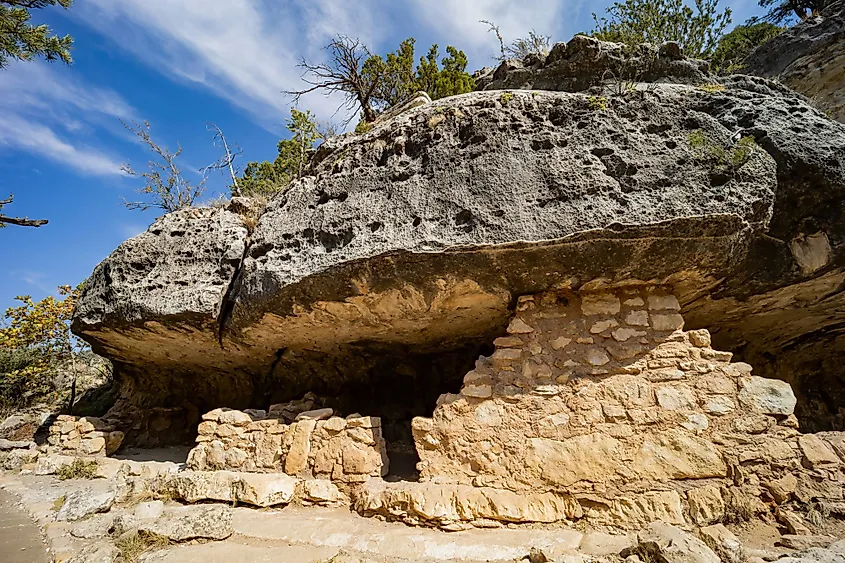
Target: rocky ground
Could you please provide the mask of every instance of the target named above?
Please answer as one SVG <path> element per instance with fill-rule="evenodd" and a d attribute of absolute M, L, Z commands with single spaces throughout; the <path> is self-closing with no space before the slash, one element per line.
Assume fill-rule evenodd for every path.
<path fill-rule="evenodd" d="M 450 533 L 361 517 L 344 508 L 325 508 L 294 503 L 282 509 L 258 509 L 219 503 L 187 504 L 147 493 L 128 493 L 124 475 L 130 465 L 132 473 L 145 474 L 180 471 L 184 465 L 166 461 L 102 460 L 94 478 L 59 479 L 56 475 L 35 475 L 58 471 L 48 457 L 32 469 L 0 475 L 0 545 L 6 546 L 3 562 L 67 561 L 73 563 L 232 561 L 255 562 L 376 562 L 380 563 L 458 561 L 473 562 L 549 561 L 574 562 L 640 562 L 696 563 L 781 561 L 786 562 L 845 562 L 845 542 L 835 540 L 845 535 L 843 522 L 820 514 L 816 523 L 788 522 L 784 525 L 761 520 L 685 531 L 659 521 L 638 532 L 612 534 L 604 530 L 574 529 L 558 525 L 505 525 L 488 529 L 478 528 Z M 185 455 L 181 449 L 128 452 L 127 458 L 159 460 Z M 40 543 L 39 528 L 46 539 L 46 549 Z"/>

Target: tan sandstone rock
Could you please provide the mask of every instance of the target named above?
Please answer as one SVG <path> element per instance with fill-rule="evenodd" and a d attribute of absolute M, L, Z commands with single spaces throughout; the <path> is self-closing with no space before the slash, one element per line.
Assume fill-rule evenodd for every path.
<path fill-rule="evenodd" d="M 810 434 L 798 437 L 798 442 L 804 457 L 803 461 L 807 467 L 812 468 L 839 465 L 841 462 L 839 458 L 828 445 L 826 442 L 817 436 Z"/>
<path fill-rule="evenodd" d="M 169 477 L 164 486 L 174 497 L 192 503 L 207 500 L 226 502 L 236 502 L 261 507 L 278 506 L 288 504 L 293 498 L 299 479 L 282 474 L 266 474 L 238 473 L 226 471 L 202 472 L 184 471 Z"/>
<path fill-rule="evenodd" d="M 580 507 L 573 498 L 565 494 L 543 493 L 521 495 L 508 491 L 470 486 L 404 482 L 389 483 L 379 480 L 370 480 L 365 483 L 355 503 L 355 509 L 362 514 L 378 514 L 407 521 L 440 525 L 456 522 L 469 522 L 484 519 L 506 522 L 553 522 L 577 518 L 582 515 Z"/>

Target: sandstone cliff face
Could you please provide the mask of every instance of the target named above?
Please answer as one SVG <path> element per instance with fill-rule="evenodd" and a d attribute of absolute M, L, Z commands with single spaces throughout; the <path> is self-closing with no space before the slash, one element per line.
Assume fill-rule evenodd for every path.
<path fill-rule="evenodd" d="M 845 38 L 845 1 L 837 1 L 821 12 L 794 26 L 755 51 L 747 61 L 747 73 L 777 79 L 807 97 L 823 111 L 829 111 L 831 116 L 841 122 L 845 121 Z"/>
<path fill-rule="evenodd" d="M 146 233 L 124 244 L 95 271 L 72 327 L 99 352 L 115 360 L 125 393 L 114 413 L 132 421 L 127 441 L 184 440 L 195 428 L 201 414 L 216 407 L 261 408 L 315 391 L 339 412 L 381 416 L 387 443 L 405 431 L 411 416 L 429 415 L 439 394 L 458 391 L 478 356 L 491 354 L 493 339 L 503 335 L 520 295 L 615 286 L 636 281 L 667 284 L 679 297 L 690 326 L 711 328 L 718 348 L 735 350 L 763 373 L 795 382 L 800 415 L 820 427 L 841 427 L 842 370 L 834 359 L 845 347 L 840 333 L 845 302 L 845 230 L 841 204 L 845 187 L 845 128 L 809 106 L 801 97 L 765 79 L 730 77 L 721 92 L 697 87 L 708 79 L 700 66 L 667 45 L 648 77 L 656 82 L 619 96 L 599 83 L 618 58 L 613 47 L 579 37 L 548 60 L 503 65 L 484 87 L 541 87 L 559 91 L 483 91 L 426 104 L 379 124 L 364 136 L 345 135 L 328 141 L 318 151 L 306 176 L 272 201 L 250 235 L 237 214 L 228 210 L 191 210 L 163 217 Z M 756 143 L 737 143 L 745 135 Z"/>

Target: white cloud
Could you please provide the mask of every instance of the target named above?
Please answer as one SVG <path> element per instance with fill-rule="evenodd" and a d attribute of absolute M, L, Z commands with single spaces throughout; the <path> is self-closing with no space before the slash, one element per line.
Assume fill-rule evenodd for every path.
<path fill-rule="evenodd" d="M 76 78 L 71 68 L 40 62 L 28 62 L 26 63 L 14 63 L 0 75 L 0 107 L 19 113 L 28 113 L 43 116 L 48 115 L 61 121 L 74 122 L 70 116 L 84 113 L 87 117 L 104 116 L 111 118 L 133 119 L 134 109 L 114 91 L 93 86 Z"/>
<path fill-rule="evenodd" d="M 26 270 L 16 270 L 11 272 L 10 273 L 10 277 L 20 280 L 31 286 L 36 288 L 45 294 L 50 295 L 57 295 L 57 286 L 47 283 L 48 275 L 41 272 Z M 15 306 L 20 305 L 20 303 L 16 303 Z"/>
<path fill-rule="evenodd" d="M 107 176 L 119 174 L 120 163 L 107 151 L 90 145 L 90 132 L 95 125 L 112 124 L 117 118 L 130 119 L 135 115 L 132 107 L 113 91 L 96 87 L 78 80 L 69 69 L 41 62 L 11 63 L 0 77 L 0 145 L 27 152 L 65 165 L 83 174 Z M 64 138 L 58 131 L 65 130 Z"/>
<path fill-rule="evenodd" d="M 0 115 L 0 144 L 9 146 L 26 151 L 68 166 L 85 174 L 105 176 L 112 175 L 120 175 L 120 164 L 102 152 L 92 148 L 69 143 L 61 139 L 49 128 L 41 124 L 31 122 L 13 115 Z"/>
<path fill-rule="evenodd" d="M 257 122 L 267 127 L 277 127 L 283 123 L 291 100 L 283 92 L 301 87 L 300 72 L 296 65 L 300 57 L 323 56 L 319 49 L 334 33 L 349 33 L 371 42 L 378 41 L 380 28 L 376 23 L 378 4 L 388 0 L 360 0 L 341 2 L 334 0 L 291 0 L 281 3 L 270 0 L 90 0 L 75 10 L 77 17 L 166 76 L 200 84 L 226 100 L 258 116 Z M 336 101 L 317 95 L 308 98 L 307 105 L 325 120 L 335 111 Z"/>
<path fill-rule="evenodd" d="M 506 45 L 519 37 L 525 37 L 531 29 L 540 34 L 552 36 L 553 41 L 565 41 L 571 37 L 561 36 L 565 31 L 571 34 L 581 30 L 563 30 L 577 20 L 585 0 L 524 0 L 517 2 L 510 0 L 441 0 L 436 2 L 429 0 L 410 0 L 411 7 L 418 16 L 441 36 L 457 43 L 469 53 L 488 57 L 498 50 L 497 40 L 494 34 L 488 31 L 489 27 L 479 22 L 486 19 L 498 26 Z"/>

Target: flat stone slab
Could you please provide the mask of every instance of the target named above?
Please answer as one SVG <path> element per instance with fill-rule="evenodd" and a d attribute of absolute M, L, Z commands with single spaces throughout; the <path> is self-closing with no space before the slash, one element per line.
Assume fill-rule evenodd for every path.
<path fill-rule="evenodd" d="M 315 548 L 308 546 L 283 546 L 261 547 L 245 545 L 234 543 L 212 543 L 206 544 L 183 546 L 150 553 L 141 557 L 139 561 L 145 563 L 194 563 L 200 561 L 204 563 L 231 563 L 237 561 L 242 561 L 252 563 L 313 563 L 317 561 L 353 561 L 355 560 L 331 559 L 336 555 L 338 550 L 332 547 L 320 548 Z"/>
<path fill-rule="evenodd" d="M 280 512 L 259 512 L 242 508 L 234 508 L 233 523 L 235 534 L 243 538 L 306 544 L 317 548 L 331 547 L 363 553 L 411 560 L 458 561 L 515 561 L 527 556 L 531 547 L 536 547 L 555 557 L 576 553 L 584 535 L 576 530 L 558 529 L 553 531 L 521 529 L 475 529 L 447 534 L 437 530 L 413 528 L 400 524 L 383 522 L 357 517 L 342 509 L 302 508 L 290 507 Z"/>

